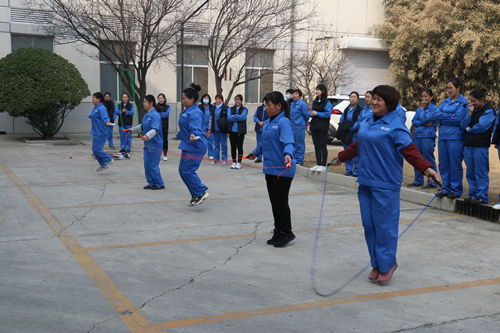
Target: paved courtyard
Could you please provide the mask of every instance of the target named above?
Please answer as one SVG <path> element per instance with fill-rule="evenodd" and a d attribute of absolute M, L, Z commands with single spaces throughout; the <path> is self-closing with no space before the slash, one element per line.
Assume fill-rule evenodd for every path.
<path fill-rule="evenodd" d="M 0 332 L 379 332 L 499 332 L 500 323 L 500 225 L 429 208 L 399 242 L 398 267 L 392 281 L 385 285 L 368 282 L 368 270 L 339 293 L 327 298 L 316 295 L 311 288 L 310 273 L 311 258 L 323 192 L 323 183 L 300 176 L 294 177 L 290 197 L 293 225 L 297 238 L 285 248 L 279 249 L 266 245 L 273 222 L 262 170 L 249 161 L 241 171 L 203 162 L 198 174 L 209 188 L 210 198 L 199 207 L 188 207 L 189 194 L 178 174 L 179 153 L 173 141 L 168 162 L 160 162 L 166 189 L 161 191 L 142 190 L 145 182 L 141 142 L 134 138 L 132 159 L 114 162 L 108 170 L 97 173 L 97 163 L 91 156 L 90 135 L 73 135 L 86 145 L 35 145 L 22 143 L 17 136 L 0 136 Z M 337 289 L 369 263 L 360 217 L 357 196 L 355 190 L 328 184 L 316 266 L 318 287 L 325 293 Z M 410 224 L 424 206 L 401 202 L 401 230 Z M 245 146 L 247 153 L 255 144 L 254 135 L 248 135 Z"/>

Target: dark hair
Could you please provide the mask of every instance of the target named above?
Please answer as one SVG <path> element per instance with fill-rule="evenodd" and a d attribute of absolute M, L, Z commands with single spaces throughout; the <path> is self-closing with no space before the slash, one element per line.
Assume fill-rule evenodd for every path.
<path fill-rule="evenodd" d="M 131 97 L 127 94 L 129 93 L 123 92 L 125 93 L 122 93 L 120 97 L 124 97 L 122 96 L 125 95 L 129 98 Z"/>
<path fill-rule="evenodd" d="M 452 83 L 455 87 L 456 88 L 460 88 L 459 91 L 461 93 L 463 93 L 463 81 L 458 78 L 452 78 L 448 80 L 448 83 Z"/>
<path fill-rule="evenodd" d="M 294 93 L 295 90 L 290 88 L 291 89 L 287 89 L 286 92 L 287 93 L 291 93 L 289 94 Z"/>
<path fill-rule="evenodd" d="M 303 95 L 302 91 L 300 89 L 296 89 L 292 92 L 294 93 L 298 93 L 298 94 L 301 98 Z"/>
<path fill-rule="evenodd" d="M 201 97 L 201 101 L 203 102 L 204 97 L 208 96 L 209 102 L 210 105 L 212 101 L 210 95 L 207 93 L 205 94 Z"/>
<path fill-rule="evenodd" d="M 243 96 L 241 94 L 237 94 L 235 97 L 235 99 L 238 98 L 243 102 Z"/>
<path fill-rule="evenodd" d="M 352 94 L 355 94 L 359 100 L 359 93 L 357 91 L 353 91 L 349 94 L 349 98 Z"/>
<path fill-rule="evenodd" d="M 165 100 L 165 104 L 166 102 L 166 97 L 163 93 L 159 93 L 161 94 L 158 94 L 157 98 L 158 96 L 158 100 L 161 95 Z"/>
<path fill-rule="evenodd" d="M 365 95 L 366 96 L 367 94 L 371 94 L 369 95 L 373 96 L 373 92 L 374 91 L 370 90 L 366 92 Z"/>
<path fill-rule="evenodd" d="M 101 92 L 97 92 L 92 95 L 92 96 L 96 97 L 95 98 L 100 100 L 102 104 L 103 101 L 104 103 L 104 96 Z"/>
<path fill-rule="evenodd" d="M 111 93 L 110 92 L 106 92 L 105 91 L 104 96 L 109 95 L 111 98 Z"/>
<path fill-rule="evenodd" d="M 486 94 L 488 90 L 485 88 L 481 88 L 483 89 L 474 89 L 470 94 L 473 98 L 478 100 L 485 99 L 486 99 Z"/>
<path fill-rule="evenodd" d="M 189 85 L 191 86 L 183 90 L 184 95 L 189 99 L 191 99 L 193 98 L 195 103 L 198 101 L 199 97 L 199 96 L 198 92 L 201 91 L 201 86 L 194 83 L 192 83 Z"/>
<path fill-rule="evenodd" d="M 373 89 L 373 95 L 376 95 L 382 98 L 385 102 L 387 106 L 389 112 L 396 110 L 397 107 L 400 101 L 400 95 L 397 89 L 388 85 L 379 85 Z"/>
<path fill-rule="evenodd" d="M 224 98 L 222 94 L 216 94 L 215 97 L 215 99 L 219 98 L 220 99 L 223 101 L 224 101 Z"/>
<path fill-rule="evenodd" d="M 328 96 L 328 94 L 326 86 L 323 84 L 319 84 L 316 88 L 316 90 L 321 90 L 322 92 L 321 99 Z"/>
<path fill-rule="evenodd" d="M 144 100 L 148 101 L 151 105 L 152 103 L 153 108 L 157 107 L 156 106 L 156 104 L 155 97 L 152 95 L 146 95 L 144 98 Z"/>
<path fill-rule="evenodd" d="M 269 93 L 263 98 L 266 103 L 270 102 L 275 105 L 281 104 L 281 110 L 285 112 L 285 116 L 289 119 L 290 119 L 290 111 L 288 102 L 285 99 L 282 93 L 278 91 L 274 91 Z"/>

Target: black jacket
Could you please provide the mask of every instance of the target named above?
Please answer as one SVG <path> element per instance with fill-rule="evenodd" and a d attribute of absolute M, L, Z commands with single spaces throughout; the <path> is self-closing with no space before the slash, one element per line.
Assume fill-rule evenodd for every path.
<path fill-rule="evenodd" d="M 310 130 L 313 131 L 327 132 L 329 128 L 330 124 L 330 117 L 326 118 L 321 118 L 317 116 L 313 116 L 310 125 Z M 325 97 L 322 101 L 317 98 L 315 99 L 312 106 L 312 110 L 314 111 L 321 112 L 325 112 L 325 107 L 328 101 L 329 100 Z"/>
<path fill-rule="evenodd" d="M 246 134 L 247 132 L 247 125 L 246 120 L 242 121 L 239 121 L 237 122 L 238 126 L 238 133 L 241 134 Z M 230 111 L 232 115 L 240 114 L 241 115 L 245 109 L 246 110 L 247 110 L 247 118 L 248 116 L 248 111 L 243 105 L 241 105 L 239 111 L 236 110 L 236 106 L 231 107 Z M 230 127 L 230 131 L 233 125 L 233 122 L 229 122 Z"/>
<path fill-rule="evenodd" d="M 118 116 L 118 126 L 132 126 L 133 120 L 133 115 L 130 115 L 122 113 L 121 110 L 124 108 L 128 111 L 130 111 L 132 107 L 132 105 L 129 101 L 125 106 L 125 107 L 123 107 L 123 103 L 119 103 L 118 106 L 119 111 L 120 113 Z M 123 125 L 122 123 L 123 120 Z"/>
<path fill-rule="evenodd" d="M 480 133 L 473 133 L 465 132 L 464 142 L 464 146 L 481 147 L 490 147 L 490 142 L 492 135 L 495 121 L 491 126 L 486 132 Z M 480 119 L 488 109 L 493 109 L 491 105 L 487 101 L 480 110 L 472 113 L 470 122 L 468 127 L 472 127 L 478 123 Z"/>

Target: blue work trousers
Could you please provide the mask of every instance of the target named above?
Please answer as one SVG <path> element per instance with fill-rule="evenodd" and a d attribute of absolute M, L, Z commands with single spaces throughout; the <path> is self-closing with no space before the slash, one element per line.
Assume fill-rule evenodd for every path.
<path fill-rule="evenodd" d="M 431 163 L 433 165 L 433 169 L 437 172 L 436 164 L 435 159 L 434 153 L 436 144 L 434 138 L 415 138 L 413 141 L 417 147 L 424 159 Z M 423 186 L 424 184 L 424 176 L 415 168 L 415 179 L 414 183 Z M 436 188 L 436 185 L 428 181 L 428 184 Z"/>
<path fill-rule="evenodd" d="M 162 148 L 152 147 L 148 147 L 144 146 L 144 153 L 143 157 L 144 161 L 145 174 L 147 181 L 150 186 L 156 186 L 160 187 L 165 185 L 161 176 L 159 165 L 161 157 L 162 152 Z"/>
<path fill-rule="evenodd" d="M 214 155 L 214 138 L 212 133 L 209 138 L 208 135 L 206 140 L 207 144 L 207 147 L 208 157 L 213 157 Z"/>
<path fill-rule="evenodd" d="M 359 185 L 358 192 L 362 222 L 364 229 L 366 241 L 371 260 L 371 266 L 379 268 L 380 272 L 385 273 L 391 270 L 396 264 L 396 257 L 398 238 L 398 234 L 400 210 L 400 192 L 366 185 Z"/>
<path fill-rule="evenodd" d="M 346 169 L 346 175 L 358 175 L 358 170 L 357 168 L 358 160 L 357 156 L 349 161 L 344 162 Z M 348 145 L 344 145 L 343 143 L 343 147 L 344 149 L 348 147 Z"/>
<path fill-rule="evenodd" d="M 203 158 L 203 154 L 189 153 L 185 151 L 182 151 L 181 158 L 179 165 L 179 173 L 181 178 L 187 187 L 192 197 L 199 196 L 205 192 L 209 188 L 201 183 L 200 179 L 196 173 L 200 165 Z"/>
<path fill-rule="evenodd" d="M 258 145 L 261 141 L 262 137 L 262 132 L 258 131 L 256 133 L 257 147 Z M 256 156 L 257 159 L 262 160 L 262 154 L 258 155 L 260 156 Z"/>
<path fill-rule="evenodd" d="M 443 191 L 448 194 L 454 193 L 460 196 L 463 194 L 463 170 L 462 166 L 463 156 L 463 148 L 464 142 L 461 140 L 439 140 L 438 143 L 439 165 L 439 169 L 443 183 Z"/>
<path fill-rule="evenodd" d="M 104 165 L 104 164 L 109 162 L 112 159 L 108 154 L 103 151 L 103 148 L 106 142 L 107 138 L 107 132 L 103 135 L 98 136 L 94 135 L 93 137 L 92 146 L 92 151 L 94 155 L 100 166 Z"/>
<path fill-rule="evenodd" d="M 130 125 L 125 125 L 124 127 L 120 126 L 119 129 L 121 142 L 120 143 L 121 149 L 123 149 L 129 151 L 131 150 L 132 136 L 133 135 L 122 131 L 124 130 L 122 129 L 129 129 L 133 127 Z M 143 134 L 145 133 L 140 133 Z"/>
<path fill-rule="evenodd" d="M 469 185 L 469 189 L 468 193 L 470 197 L 481 199 L 488 204 L 489 176 L 489 147 L 474 147 L 464 146 L 464 158 L 467 169 L 466 170 L 466 178 Z"/>
<path fill-rule="evenodd" d="M 223 161 L 227 161 L 227 134 L 222 133 L 218 131 L 214 131 L 212 134 L 214 145 L 214 160 L 215 162 L 219 162 L 221 157 Z"/>
<path fill-rule="evenodd" d="M 295 154 L 296 158 L 296 162 L 299 164 L 303 164 L 304 162 L 305 150 L 306 150 L 305 141 L 305 130 L 304 128 L 302 129 L 294 130 L 294 138 L 296 149 Z"/>
<path fill-rule="evenodd" d="M 108 136 L 107 138 L 110 149 L 112 147 L 114 147 L 113 140 L 113 132 L 114 126 L 109 126 L 108 128 L 109 128 Z"/>

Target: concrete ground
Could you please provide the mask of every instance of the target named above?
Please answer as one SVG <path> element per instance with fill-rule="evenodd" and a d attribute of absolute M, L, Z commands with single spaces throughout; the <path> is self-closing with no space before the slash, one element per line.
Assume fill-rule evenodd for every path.
<path fill-rule="evenodd" d="M 209 188 L 210 198 L 199 207 L 188 207 L 189 193 L 178 175 L 179 154 L 173 141 L 168 162 L 161 162 L 161 170 L 167 189 L 162 191 L 142 190 L 145 183 L 141 141 L 134 139 L 132 160 L 116 161 L 108 170 L 98 173 L 88 145 L 29 145 L 10 135 L 0 137 L 0 332 L 372 332 L 499 332 L 500 319 L 500 225 L 429 208 L 399 242 L 398 267 L 392 281 L 385 285 L 368 282 L 366 271 L 338 294 L 325 298 L 317 295 L 311 290 L 310 269 L 312 252 L 323 192 L 323 184 L 297 175 L 293 181 L 290 198 L 294 230 L 298 238 L 281 250 L 266 245 L 273 222 L 262 170 L 247 162 L 248 167 L 238 170 L 203 162 L 198 174 Z M 361 225 L 357 196 L 354 190 L 328 184 L 316 267 L 317 284 L 323 293 L 336 290 L 369 263 Z M 401 231 L 417 216 L 424 206 L 401 202 Z M 255 144 L 254 135 L 248 135 L 245 146 L 248 153 Z M 90 135 L 73 135 L 89 145 Z"/>

